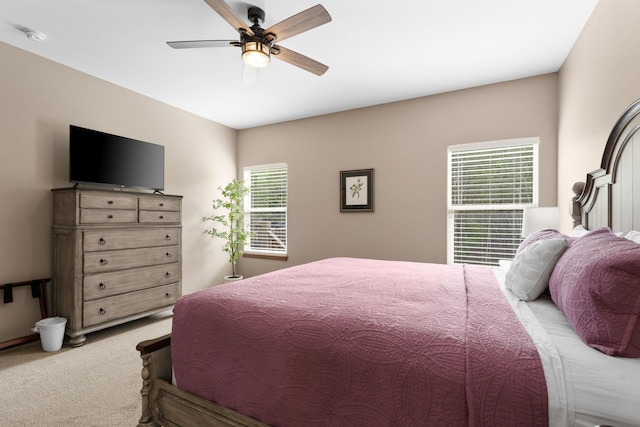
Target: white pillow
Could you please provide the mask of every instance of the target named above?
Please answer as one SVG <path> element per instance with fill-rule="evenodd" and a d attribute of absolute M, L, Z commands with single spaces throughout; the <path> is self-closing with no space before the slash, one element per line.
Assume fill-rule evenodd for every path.
<path fill-rule="evenodd" d="M 567 247 L 567 241 L 563 238 L 550 238 L 552 239 L 539 240 L 528 246 L 522 251 L 517 254 L 505 276 L 505 286 L 513 292 L 520 300 L 529 301 L 536 300 L 548 286 L 549 278 L 557 261 Z"/>
<path fill-rule="evenodd" d="M 621 236 L 636 243 L 640 243 L 640 232 L 635 230 L 632 230 L 625 233 Z"/>
<path fill-rule="evenodd" d="M 505 272 L 506 273 L 509 269 L 512 263 L 512 260 L 504 260 L 500 259 L 502 260 L 498 260 L 498 263 L 503 272 Z"/>
<path fill-rule="evenodd" d="M 571 237 L 580 237 L 588 233 L 589 231 L 590 230 L 586 230 L 582 225 L 579 225 L 572 229 L 572 230 L 569 235 Z"/>
<path fill-rule="evenodd" d="M 640 244 L 640 231 L 632 230 L 631 231 L 621 232 L 617 232 L 614 234 L 618 237 L 622 237 Z M 581 225 L 578 225 L 573 229 L 569 235 L 571 237 L 580 237 L 590 232 L 587 230 Z"/>

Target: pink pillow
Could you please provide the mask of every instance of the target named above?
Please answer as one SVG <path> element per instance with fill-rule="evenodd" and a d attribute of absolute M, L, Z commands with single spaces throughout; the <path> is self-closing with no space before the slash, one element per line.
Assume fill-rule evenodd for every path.
<path fill-rule="evenodd" d="M 557 230 L 553 229 L 544 229 L 533 233 L 526 237 L 520 244 L 516 252 L 516 255 L 522 251 L 527 247 L 536 242 L 541 240 L 545 240 L 555 238 L 563 238 L 567 240 L 572 240 Z"/>
<path fill-rule="evenodd" d="M 576 332 L 586 344 L 609 355 L 633 357 L 640 357 L 640 245 L 626 239 L 617 237 L 609 228 L 600 228 L 574 240 L 557 262 L 549 281 L 549 288 L 553 301 L 566 315 Z"/>

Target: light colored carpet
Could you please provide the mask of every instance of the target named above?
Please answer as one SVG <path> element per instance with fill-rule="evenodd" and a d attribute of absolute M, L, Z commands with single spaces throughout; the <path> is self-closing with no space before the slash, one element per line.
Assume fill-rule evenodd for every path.
<path fill-rule="evenodd" d="M 65 426 L 135 426 L 140 418 L 141 410 L 140 390 L 142 386 L 141 371 L 142 365 L 139 353 L 134 349 L 139 342 L 164 335 L 171 332 L 171 311 L 165 313 L 89 334 L 83 347 L 71 348 L 66 338 L 62 349 L 56 352 L 44 352 L 39 341 L 0 351 L 0 426 Z"/>

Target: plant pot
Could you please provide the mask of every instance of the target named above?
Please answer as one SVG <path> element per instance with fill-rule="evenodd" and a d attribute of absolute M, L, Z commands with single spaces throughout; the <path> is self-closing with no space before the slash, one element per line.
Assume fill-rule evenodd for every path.
<path fill-rule="evenodd" d="M 224 276 L 224 278 L 225 283 L 226 283 L 238 281 L 243 279 L 243 276 L 241 275 L 231 276 L 233 275 L 231 275 Z"/>

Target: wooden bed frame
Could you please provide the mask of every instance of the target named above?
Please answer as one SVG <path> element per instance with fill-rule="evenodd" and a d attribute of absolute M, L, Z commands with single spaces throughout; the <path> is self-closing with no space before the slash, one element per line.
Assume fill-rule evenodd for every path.
<path fill-rule="evenodd" d="M 640 99 L 627 108 L 614 127 L 607 142 L 599 169 L 588 174 L 585 183 L 576 183 L 573 188 L 576 195 L 573 200 L 571 213 L 574 220 L 574 225 L 582 224 L 586 229 L 593 229 L 607 225 L 615 231 L 640 230 L 640 206 L 634 207 L 634 199 L 640 200 L 640 195 L 636 198 L 632 192 L 640 192 L 640 168 L 634 173 L 633 164 L 640 165 L 640 134 L 636 135 L 640 127 Z M 171 334 L 159 338 L 142 342 L 137 347 L 143 362 L 142 374 L 143 386 L 141 390 L 142 400 L 142 414 L 138 426 L 189 426 L 194 425 L 248 427 L 268 427 L 267 425 L 237 412 L 179 389 L 172 384 L 171 346 Z"/>
<path fill-rule="evenodd" d="M 574 212 L 574 219 L 579 219 L 584 228 L 591 230 L 600 227 L 606 226 L 616 231 L 640 230 L 640 194 L 636 197 L 636 193 L 640 193 L 640 168 L 634 169 L 634 165 L 640 165 L 640 134 L 636 134 L 640 128 L 640 99 L 626 109 L 615 125 L 608 139 L 603 155 L 600 168 L 588 174 L 581 194 L 577 197 Z"/>
<path fill-rule="evenodd" d="M 137 426 L 200 426 L 249 427 L 268 427 L 267 425 L 237 412 L 179 389 L 172 384 L 172 371 L 170 347 L 171 334 L 139 343 L 136 348 L 140 353 L 143 363 L 142 373 L 143 385 L 141 390 L 142 400 L 142 415 Z"/>

